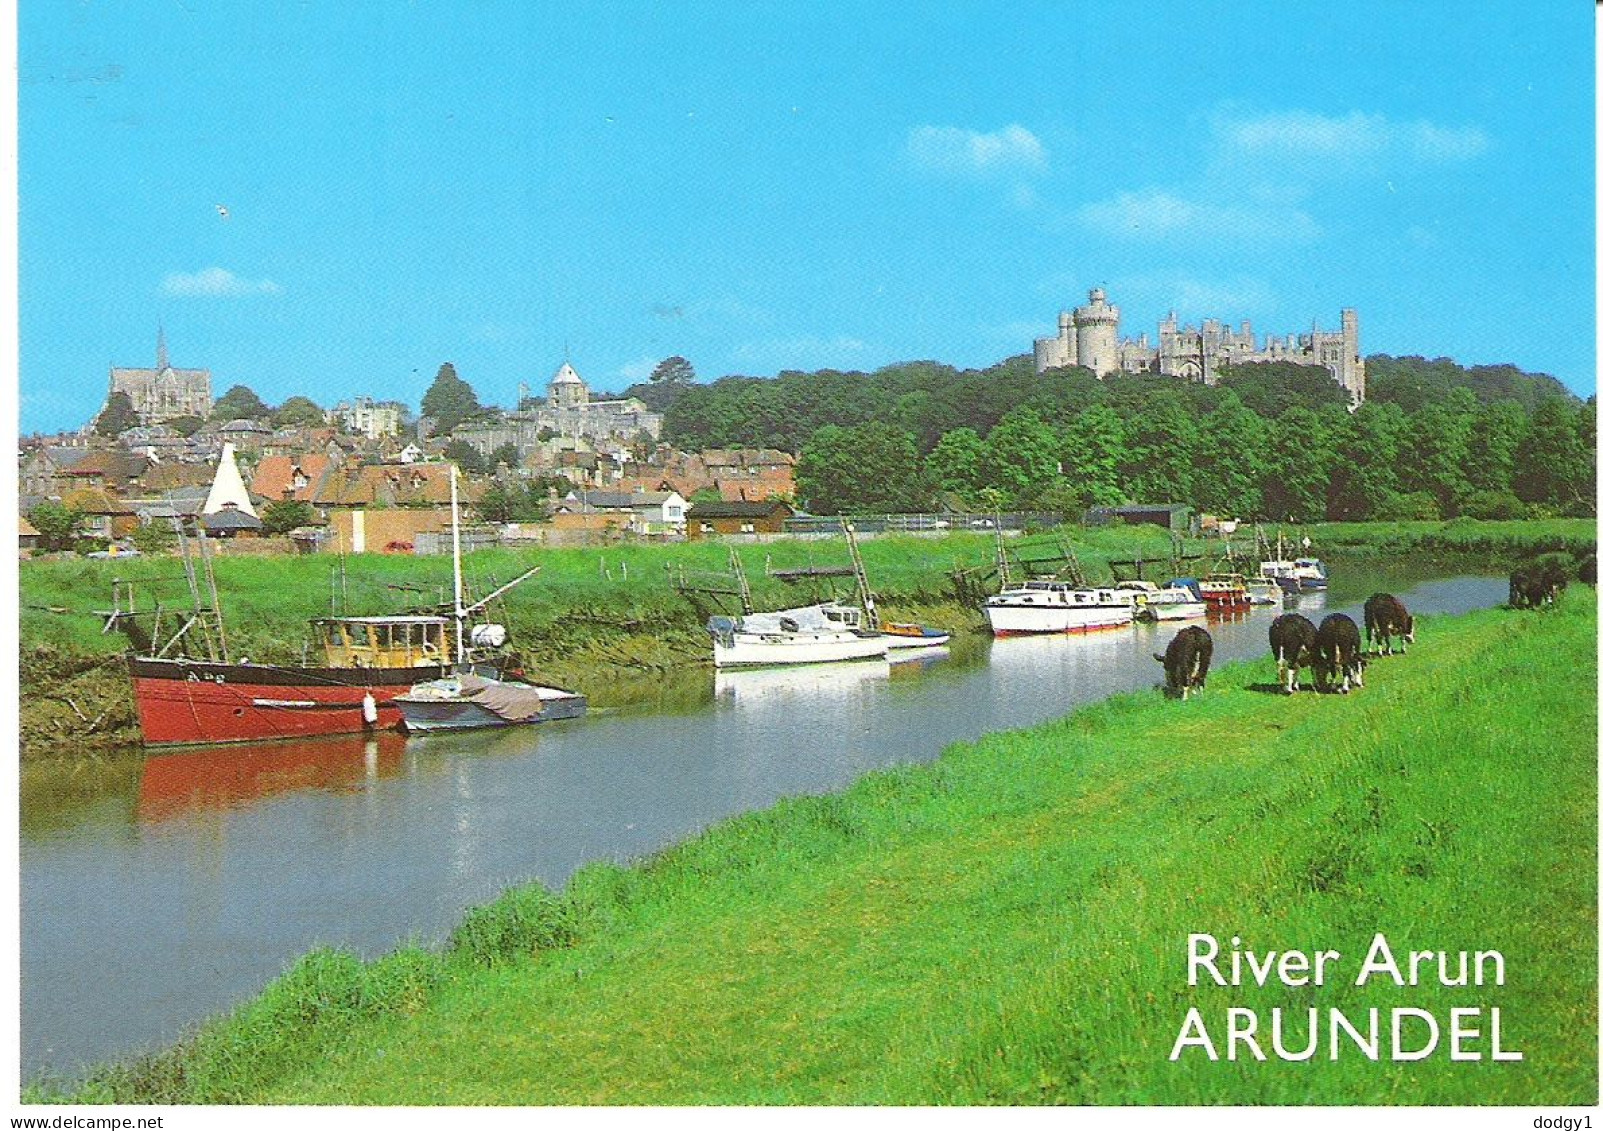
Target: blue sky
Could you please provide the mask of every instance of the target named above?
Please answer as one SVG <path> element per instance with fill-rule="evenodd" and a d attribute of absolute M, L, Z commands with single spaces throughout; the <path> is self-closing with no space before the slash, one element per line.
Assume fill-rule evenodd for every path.
<path fill-rule="evenodd" d="M 1415 353 L 1550 372 L 1585 396 L 1595 389 L 1593 13 L 1587 5 L 1208 4 L 1010 5 L 454 3 L 208 3 L 204 0 L 22 1 L 19 16 L 19 315 L 22 431 L 79 426 L 100 407 L 110 365 L 152 365 L 160 323 L 175 365 L 211 368 L 215 393 L 244 382 L 273 404 L 300 392 L 326 405 L 359 392 L 416 403 L 447 359 L 487 403 L 510 404 L 522 380 L 539 392 L 566 354 L 594 389 L 621 389 L 667 355 L 687 356 L 703 379 L 825 367 L 865 369 L 922 357 L 977 368 L 1023 352 L 1098 284 L 1123 311 L 1123 334 L 1154 333 L 1160 316 L 1250 318 L 1258 334 L 1336 327 L 1342 306 L 1358 308 L 1363 352 Z"/>

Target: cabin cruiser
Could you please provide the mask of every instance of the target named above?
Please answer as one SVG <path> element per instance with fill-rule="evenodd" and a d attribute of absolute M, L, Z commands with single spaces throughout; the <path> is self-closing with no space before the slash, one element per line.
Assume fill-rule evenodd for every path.
<path fill-rule="evenodd" d="M 1075 632 L 1122 626 L 1132 622 L 1135 610 L 1135 590 L 1115 588 L 1089 588 L 1052 580 L 1031 580 L 1020 587 L 1007 589 L 987 599 L 983 610 L 995 636 L 1022 634 Z"/>
<path fill-rule="evenodd" d="M 1328 589 L 1328 575 L 1325 565 L 1318 558 L 1304 557 L 1290 560 L 1284 559 L 1266 560 L 1261 563 L 1260 570 L 1261 574 L 1274 580 L 1285 592 L 1296 593 Z"/>
<path fill-rule="evenodd" d="M 1159 622 L 1199 618 L 1206 616 L 1207 607 L 1196 590 L 1177 580 L 1162 588 L 1148 581 L 1127 581 L 1121 585 L 1133 595 L 1135 609 L 1135 619 L 1148 622 Z"/>
<path fill-rule="evenodd" d="M 791 609 L 733 617 L 714 616 L 706 624 L 713 641 L 715 668 L 725 668 L 833 662 L 885 658 L 890 644 L 886 635 L 863 627 L 863 613 L 857 607 L 831 602 Z"/>

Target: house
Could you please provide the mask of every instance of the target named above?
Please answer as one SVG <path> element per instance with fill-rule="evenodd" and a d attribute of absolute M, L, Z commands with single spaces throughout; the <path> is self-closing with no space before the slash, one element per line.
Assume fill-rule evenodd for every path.
<path fill-rule="evenodd" d="M 260 535 L 264 524 L 257 516 L 242 509 L 231 503 L 226 503 L 217 510 L 202 514 L 200 521 L 207 535 L 218 538 L 255 537 Z"/>
<path fill-rule="evenodd" d="M 553 521 L 557 529 L 620 529 L 644 536 L 681 534 L 685 529 L 687 501 L 675 491 L 590 491 L 572 491 L 554 508 Z M 613 516 L 615 521 L 576 522 L 573 516 L 597 516 Z"/>
<path fill-rule="evenodd" d="M 25 515 L 19 514 L 18 518 L 19 524 L 19 550 L 23 552 L 31 552 L 37 548 L 41 534 L 29 521 Z"/>
<path fill-rule="evenodd" d="M 783 531 L 785 521 L 796 513 L 789 504 L 779 499 L 769 499 L 764 501 L 712 502 L 697 503 L 690 508 L 687 515 L 687 534 L 692 539 L 721 535 L 778 533 Z"/>

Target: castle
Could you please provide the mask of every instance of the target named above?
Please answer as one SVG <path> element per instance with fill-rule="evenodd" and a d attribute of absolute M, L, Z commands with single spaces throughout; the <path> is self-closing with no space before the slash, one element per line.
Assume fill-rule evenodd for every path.
<path fill-rule="evenodd" d="M 127 393 L 142 427 L 181 416 L 208 417 L 213 405 L 210 370 L 201 369 L 175 369 L 170 365 L 163 331 L 158 329 L 156 368 L 151 369 L 111 367 L 107 401 L 116 392 Z"/>
<path fill-rule="evenodd" d="M 603 444 L 626 444 L 644 434 L 654 441 L 661 435 L 662 417 L 637 398 L 592 399 L 590 388 L 566 360 L 549 381 L 544 405 L 528 404 L 527 388 L 520 388 L 519 408 L 497 421 L 460 427 L 453 434 L 487 455 L 504 444 L 513 444 L 523 456 L 539 442 L 542 434 Z"/>
<path fill-rule="evenodd" d="M 1365 369 L 1358 347 L 1358 321 L 1355 309 L 1342 309 L 1340 330 L 1265 338 L 1261 350 L 1256 344 L 1250 321 L 1243 320 L 1239 332 L 1215 319 L 1204 320 L 1200 327 L 1180 326 L 1173 311 L 1160 324 L 1156 348 L 1145 333 L 1136 338 L 1119 339 L 1120 308 L 1107 303 L 1105 290 L 1093 287 L 1084 306 L 1060 313 L 1058 336 L 1035 340 L 1036 372 L 1075 365 L 1091 370 L 1099 379 L 1116 372 L 1136 373 L 1151 372 L 1214 384 L 1221 366 L 1280 361 L 1324 367 L 1348 393 L 1354 407 L 1365 400 Z"/>

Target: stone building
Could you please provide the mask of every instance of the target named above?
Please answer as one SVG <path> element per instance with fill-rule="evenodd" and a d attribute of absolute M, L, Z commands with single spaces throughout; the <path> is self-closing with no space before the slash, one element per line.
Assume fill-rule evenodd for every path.
<path fill-rule="evenodd" d="M 211 375 L 207 369 L 178 369 L 170 365 L 164 332 L 158 330 L 156 367 L 150 369 L 111 367 L 108 394 L 122 392 L 128 395 L 142 425 L 148 425 L 183 416 L 207 417 L 212 410 Z"/>
<path fill-rule="evenodd" d="M 372 440 L 401 434 L 406 407 L 395 401 L 379 402 L 369 396 L 356 396 L 352 402 L 339 402 L 328 414 L 328 420 L 350 432 L 364 435 Z"/>
<path fill-rule="evenodd" d="M 662 417 L 636 398 L 595 400 L 587 386 L 568 361 L 563 363 L 548 384 L 546 402 L 505 414 L 499 421 L 459 427 L 453 436 L 470 444 L 486 456 L 506 443 L 514 446 L 523 460 L 543 439 L 560 438 L 627 445 L 644 433 L 653 443 L 661 435 Z"/>
<path fill-rule="evenodd" d="M 1342 309 L 1340 331 L 1319 331 L 1316 327 L 1303 335 L 1267 336 L 1259 346 L 1249 321 L 1242 321 L 1239 331 L 1215 319 L 1204 320 L 1200 326 L 1180 325 L 1173 311 L 1160 323 L 1156 347 L 1144 333 L 1137 338 L 1119 338 L 1119 308 L 1108 304 L 1102 288 L 1094 288 L 1086 305 L 1060 314 L 1057 337 L 1035 340 L 1036 372 L 1078 364 L 1102 378 L 1117 372 L 1151 372 L 1214 384 L 1222 366 L 1281 361 L 1324 367 L 1347 392 L 1354 406 L 1365 400 L 1365 369 L 1358 345 L 1358 319 L 1355 309 Z"/>

